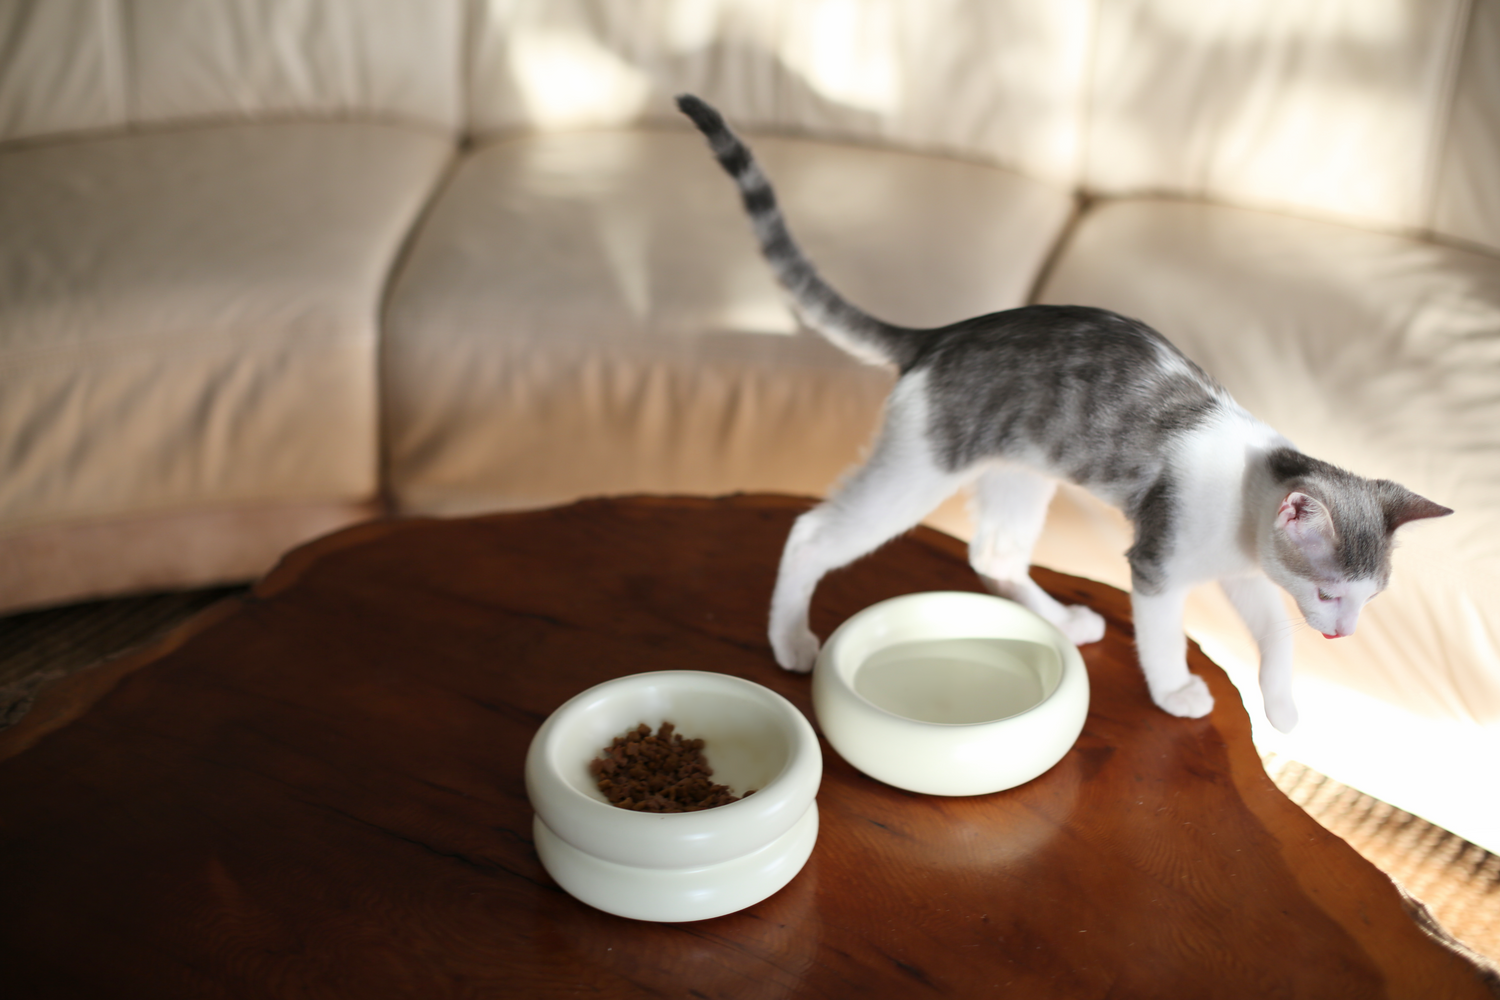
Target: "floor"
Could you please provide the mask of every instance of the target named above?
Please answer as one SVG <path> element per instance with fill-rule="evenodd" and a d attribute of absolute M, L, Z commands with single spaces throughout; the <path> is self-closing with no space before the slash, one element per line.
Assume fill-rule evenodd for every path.
<path fill-rule="evenodd" d="M 1288 797 L 1398 883 L 1408 895 L 1420 901 L 1448 934 L 1462 945 L 1495 966 L 1500 975 L 1500 857 L 1441 828 L 1318 773 L 1290 759 L 1267 755 L 1264 760 L 1268 774 Z"/>
<path fill-rule="evenodd" d="M 1500 857 L 1407 813 L 1340 784 L 1289 759 L 1266 756 L 1267 773 L 1292 800 L 1393 878 L 1434 922 L 1431 930 L 1500 970 Z M 223 588 L 104 601 L 0 617 L 0 730 L 23 717 L 39 689 L 52 680 L 153 641 L 212 604 L 239 592 L 241 588 Z"/>

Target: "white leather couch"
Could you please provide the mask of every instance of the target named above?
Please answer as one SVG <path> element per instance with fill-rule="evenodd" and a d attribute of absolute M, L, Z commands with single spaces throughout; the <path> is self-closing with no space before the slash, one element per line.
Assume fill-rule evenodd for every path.
<path fill-rule="evenodd" d="M 639 492 L 824 491 L 867 442 L 891 374 L 855 363 L 794 324 L 755 253 L 732 188 L 669 102 L 684 89 L 707 97 L 754 139 L 797 232 L 827 275 L 855 301 L 896 322 L 933 325 L 1034 300 L 1106 306 L 1152 323 L 1306 451 L 1369 476 L 1395 478 L 1459 513 L 1405 530 L 1393 584 L 1347 641 L 1299 634 L 1300 731 L 1270 746 L 1499 850 L 1495 774 L 1500 762 L 1500 0 L 1047 0 L 0 0 L 0 609 L 253 577 L 299 540 L 378 513 L 456 514 L 556 504 L 586 495 Z M 1038 562 L 1123 585 L 1128 538 L 1119 516 L 1072 490 L 1058 498 Z M 1215 592 L 1192 608 L 1192 631 L 1236 676 L 1257 719 L 1252 646 Z M 940 526 L 968 531 L 961 503 L 933 515 Z"/>

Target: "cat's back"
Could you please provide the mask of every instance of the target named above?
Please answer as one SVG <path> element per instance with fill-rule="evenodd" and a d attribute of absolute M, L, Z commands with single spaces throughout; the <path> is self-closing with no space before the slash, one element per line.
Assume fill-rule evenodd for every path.
<path fill-rule="evenodd" d="M 993 456 L 1021 460 L 1088 487 L 1116 480 L 1142 481 L 1158 473 L 1174 439 L 1204 426 L 1233 403 L 1223 388 L 1150 326 L 1103 309 L 1043 305 L 1007 310 L 929 332 L 923 349 L 907 372 L 927 381 L 933 439 L 945 461 L 954 468 Z"/>
<path fill-rule="evenodd" d="M 977 317 L 937 329 L 919 332 L 923 341 L 910 370 L 926 368 L 937 378 L 955 382 L 994 375 L 997 367 L 1020 377 L 1052 381 L 1078 379 L 1101 391 L 1112 386 L 1122 390 L 1130 386 L 1154 384 L 1166 376 L 1185 376 L 1209 390 L 1219 390 L 1218 384 L 1177 350 L 1169 340 L 1146 324 L 1105 309 L 1080 306 L 1030 305 Z"/>

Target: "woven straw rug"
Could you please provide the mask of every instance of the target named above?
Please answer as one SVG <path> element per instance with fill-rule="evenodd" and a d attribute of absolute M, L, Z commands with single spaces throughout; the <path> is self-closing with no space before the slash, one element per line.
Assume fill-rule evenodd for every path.
<path fill-rule="evenodd" d="M 1430 930 L 1493 968 L 1500 983 L 1500 857 L 1407 813 L 1333 781 L 1289 759 L 1266 756 L 1266 772 L 1292 800 L 1396 881 L 1413 901 L 1414 916 L 1426 922 Z M 212 604 L 240 592 L 243 588 L 224 588 L 96 602 L 0 618 L 0 730 L 24 716 L 40 687 L 65 675 L 149 643 Z"/>

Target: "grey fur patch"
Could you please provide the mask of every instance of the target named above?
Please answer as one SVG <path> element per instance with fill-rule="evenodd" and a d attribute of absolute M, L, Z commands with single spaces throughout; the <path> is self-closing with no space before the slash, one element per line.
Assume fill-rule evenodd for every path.
<path fill-rule="evenodd" d="M 1029 306 L 973 319 L 929 332 L 910 370 L 927 372 L 930 395 L 930 429 L 935 451 L 948 472 L 994 458 L 1022 462 L 1116 500 L 1135 525 L 1136 539 L 1128 554 L 1138 589 L 1157 593 L 1166 582 L 1165 565 L 1180 515 L 1172 462 L 1175 441 L 1216 417 L 1230 405 L 1226 392 L 1159 334 L 1143 324 L 1102 309 L 1066 306 Z"/>
<path fill-rule="evenodd" d="M 1133 544 L 1126 554 L 1132 573 L 1132 588 L 1144 594 L 1159 594 L 1167 583 L 1165 564 L 1172 551 L 1171 541 L 1174 535 L 1178 515 L 1175 485 L 1171 477 L 1164 474 L 1146 492 L 1137 504 L 1137 512 L 1134 518 L 1135 538 Z"/>
<path fill-rule="evenodd" d="M 988 458 L 1043 459 L 1049 472 L 1087 487 L 1113 483 L 1117 494 L 1142 497 L 1161 476 L 1171 440 L 1201 426 L 1229 404 L 1223 389 L 1150 327 L 1100 308 L 1038 305 L 988 315 L 929 332 L 911 369 L 927 370 L 932 393 L 934 445 L 948 470 L 957 470 Z"/>

